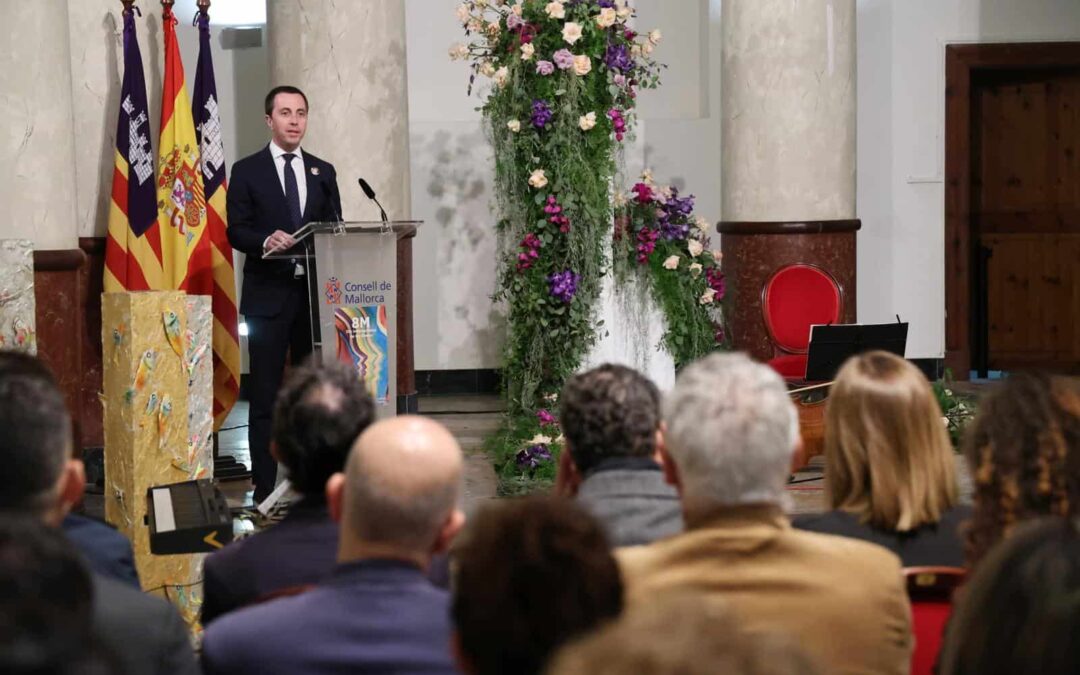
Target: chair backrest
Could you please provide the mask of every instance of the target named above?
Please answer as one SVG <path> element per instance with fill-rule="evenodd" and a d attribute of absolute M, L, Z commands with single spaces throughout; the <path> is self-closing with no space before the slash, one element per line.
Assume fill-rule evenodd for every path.
<path fill-rule="evenodd" d="M 964 568 L 948 567 L 913 567 L 903 569 L 912 610 L 912 619 L 915 642 L 910 671 L 911 675 L 932 675 L 943 640 L 945 627 L 951 614 L 953 593 L 964 581 L 967 572 Z"/>
<path fill-rule="evenodd" d="M 807 352 L 811 325 L 838 323 L 843 312 L 843 293 L 839 284 L 828 272 L 812 264 L 798 263 L 783 267 L 774 273 L 766 283 L 762 292 L 762 307 L 765 324 L 771 341 L 780 350 L 790 353 L 803 354 Z"/>

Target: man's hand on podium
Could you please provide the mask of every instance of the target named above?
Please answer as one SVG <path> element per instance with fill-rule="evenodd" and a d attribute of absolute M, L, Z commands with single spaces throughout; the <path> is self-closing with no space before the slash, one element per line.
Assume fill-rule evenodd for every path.
<path fill-rule="evenodd" d="M 290 248 L 296 244 L 296 240 L 288 233 L 281 230 L 277 230 L 264 240 L 263 245 L 264 255 L 270 254 Z"/>

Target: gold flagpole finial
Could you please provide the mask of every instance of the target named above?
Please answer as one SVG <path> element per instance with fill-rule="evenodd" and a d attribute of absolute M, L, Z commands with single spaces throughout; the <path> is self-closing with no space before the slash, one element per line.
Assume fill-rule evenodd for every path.
<path fill-rule="evenodd" d="M 211 0 L 197 0 L 197 4 L 198 10 L 201 14 L 207 14 L 209 8 L 211 4 Z"/>
<path fill-rule="evenodd" d="M 175 3 L 175 0 L 161 0 L 161 4 L 164 9 L 171 11 L 172 7 Z"/>

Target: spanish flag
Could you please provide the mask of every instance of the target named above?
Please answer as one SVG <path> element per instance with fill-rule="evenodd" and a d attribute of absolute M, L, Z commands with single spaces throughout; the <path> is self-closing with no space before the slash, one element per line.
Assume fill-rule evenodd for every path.
<path fill-rule="evenodd" d="M 205 237 L 210 245 L 199 250 L 199 257 L 193 256 L 190 261 L 186 289 L 191 293 L 212 295 L 214 374 L 214 407 L 215 430 L 220 428 L 239 395 L 240 357 L 233 251 L 226 234 L 226 192 L 227 188 L 223 140 L 212 60 L 208 14 L 201 11 L 197 18 L 200 32 L 200 49 L 194 83 L 192 113 L 200 148 L 201 170 L 207 203 Z"/>
<path fill-rule="evenodd" d="M 121 91 L 106 249 L 104 288 L 106 292 L 162 289 L 162 248 L 157 226 L 158 217 L 154 176 L 154 156 L 150 141 L 150 125 L 142 61 L 135 28 L 134 11 L 129 8 L 123 12 L 123 35 L 124 71 Z"/>

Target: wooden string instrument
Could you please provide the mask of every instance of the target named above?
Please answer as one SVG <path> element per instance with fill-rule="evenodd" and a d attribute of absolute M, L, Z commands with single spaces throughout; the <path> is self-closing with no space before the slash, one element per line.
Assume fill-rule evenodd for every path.
<path fill-rule="evenodd" d="M 800 387 L 789 391 L 798 412 L 799 429 L 803 444 L 802 450 L 793 458 L 792 473 L 806 466 L 813 457 L 824 453 L 825 412 L 828 399 L 827 389 L 834 383 L 830 381 Z M 824 395 L 818 397 L 812 395 L 819 392 Z"/>

